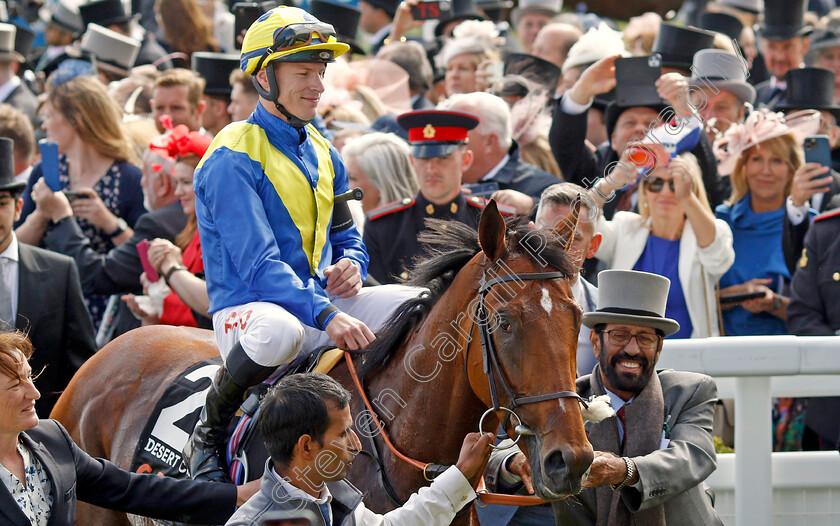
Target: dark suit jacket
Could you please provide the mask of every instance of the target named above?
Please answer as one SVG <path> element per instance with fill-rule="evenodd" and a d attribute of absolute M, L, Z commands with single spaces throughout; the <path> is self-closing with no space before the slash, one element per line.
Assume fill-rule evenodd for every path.
<path fill-rule="evenodd" d="M 418 98 L 412 103 L 412 110 L 435 109 L 435 104 L 429 99 L 424 95 L 423 95 Z"/>
<path fill-rule="evenodd" d="M 619 160 L 619 156 L 609 144 L 600 147 L 593 153 L 585 143 L 587 128 L 587 112 L 575 115 L 564 112 L 561 105 L 562 99 L 558 99 L 549 135 L 549 142 L 553 153 L 566 181 L 575 183 L 586 188 L 591 188 L 596 180 L 606 174 L 611 165 Z M 691 152 L 695 155 L 701 168 L 704 185 L 710 204 L 713 209 L 721 202 L 719 177 L 711 143 L 705 134 L 701 134 L 701 140 Z M 603 206 L 604 217 L 611 220 L 623 192 L 619 190 L 614 197 Z"/>
<path fill-rule="evenodd" d="M 75 523 L 76 499 L 98 506 L 161 519 L 201 524 L 223 524 L 233 513 L 236 501 L 236 487 L 231 484 L 219 484 L 176 479 L 148 474 L 134 474 L 120 469 L 109 461 L 90 457 L 75 444 L 62 426 L 55 420 L 42 420 L 36 427 L 21 434 L 21 441 L 43 465 L 52 486 L 51 493 L 53 502 L 49 526 L 71 526 Z M 0 484 L 0 524 L 11 526 L 30 526 L 30 523 L 4 485 Z"/>
<path fill-rule="evenodd" d="M 520 159 L 519 146 L 514 140 L 508 152 L 509 160 L 496 174 L 493 180 L 498 183 L 500 189 L 512 189 L 531 196 L 537 204 L 543 191 L 550 185 L 563 182 L 555 176 L 531 164 Z"/>
<path fill-rule="evenodd" d="M 46 418 L 63 390 L 79 367 L 97 351 L 92 323 L 84 301 L 75 264 L 71 258 L 19 242 L 19 289 L 16 328 L 27 333 L 35 349 L 30 363 L 36 375 L 45 365 L 46 367 L 35 382 L 42 395 L 37 407 L 39 416 Z"/>
<path fill-rule="evenodd" d="M 43 242 L 48 249 L 70 256 L 74 259 L 79 270 L 83 293 L 88 294 L 104 294 L 143 293 L 139 278 L 143 270 L 136 248 L 137 243 L 144 239 L 152 240 L 156 238 L 161 238 L 173 241 L 179 232 L 185 227 L 187 219 L 179 201 L 162 208 L 142 215 L 135 224 L 134 234 L 130 240 L 113 249 L 107 254 L 100 254 L 90 247 L 90 242 L 74 220 L 62 221 L 45 237 Z M 121 302 L 119 307 L 114 337 L 140 326 L 140 322 L 133 316 L 125 304 Z"/>
<path fill-rule="evenodd" d="M 785 212 L 783 222 L 783 235 L 782 242 L 783 252 L 786 264 L 792 277 L 795 273 L 804 247 L 804 240 L 811 224 L 810 218 L 807 218 L 798 225 L 793 226 Z M 840 194 L 840 173 L 832 170 L 831 174 L 833 178 L 830 189 L 824 196 L 818 212 L 822 213 L 830 209 L 829 203 L 836 195 Z"/>
<path fill-rule="evenodd" d="M 771 79 L 768 79 L 756 85 L 756 97 L 755 101 L 757 106 L 768 106 L 769 103 L 773 101 L 771 86 L 770 85 Z M 787 93 L 786 90 L 782 90 L 781 94 L 775 98 L 774 105 L 784 101 Z"/>

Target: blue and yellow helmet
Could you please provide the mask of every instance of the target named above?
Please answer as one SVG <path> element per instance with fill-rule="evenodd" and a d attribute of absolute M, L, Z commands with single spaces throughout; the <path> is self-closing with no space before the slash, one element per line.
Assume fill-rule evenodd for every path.
<path fill-rule="evenodd" d="M 299 7 L 279 6 L 265 13 L 256 20 L 246 32 L 242 45 L 240 60 L 240 68 L 246 73 L 253 75 L 268 64 L 277 60 L 285 62 L 330 62 L 350 49 L 349 45 L 337 41 L 334 27 L 321 21 Z"/>

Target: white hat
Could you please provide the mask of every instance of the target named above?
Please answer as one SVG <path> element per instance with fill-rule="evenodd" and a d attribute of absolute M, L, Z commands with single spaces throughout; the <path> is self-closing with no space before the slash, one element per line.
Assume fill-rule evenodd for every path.
<path fill-rule="evenodd" d="M 604 22 L 600 22 L 598 26 L 590 28 L 570 49 L 562 67 L 564 73 L 569 69 L 574 67 L 591 64 L 607 57 L 618 55 L 625 57 L 631 56 L 625 47 L 622 33 L 612 29 Z"/>
<path fill-rule="evenodd" d="M 20 53 L 15 50 L 15 39 L 17 31 L 17 28 L 14 24 L 0 23 L 0 61 L 16 61 L 21 63 L 25 61 L 24 57 Z"/>
<path fill-rule="evenodd" d="M 91 22 L 83 36 L 81 42 L 81 49 L 93 54 L 97 60 L 97 66 L 106 71 L 124 75 L 128 75 L 128 71 L 133 67 L 141 46 L 141 42 Z"/>

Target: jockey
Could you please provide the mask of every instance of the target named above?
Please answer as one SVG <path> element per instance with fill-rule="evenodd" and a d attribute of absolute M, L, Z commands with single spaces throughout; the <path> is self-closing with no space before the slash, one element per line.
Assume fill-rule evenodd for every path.
<path fill-rule="evenodd" d="M 241 50 L 241 69 L 252 76 L 261 102 L 246 121 L 232 123 L 219 132 L 195 172 L 196 210 L 215 337 L 224 363 L 214 381 L 200 419 L 183 453 L 192 477 L 206 480 L 227 481 L 222 454 L 225 430 L 248 388 L 266 379 L 279 366 L 293 361 L 302 349 L 311 349 L 334 342 L 338 347 L 354 350 L 364 348 L 375 338 L 373 333 L 403 301 L 417 296 L 422 290 L 393 284 L 362 289 L 368 266 L 368 255 L 355 225 L 340 229 L 332 215 L 348 216 L 345 202 L 336 202 L 335 197 L 349 191 L 348 175 L 339 154 L 310 123 L 316 114 L 326 64 L 347 51 L 349 46 L 336 40 L 335 30 L 299 8 L 282 6 L 263 14 L 247 31 Z"/>

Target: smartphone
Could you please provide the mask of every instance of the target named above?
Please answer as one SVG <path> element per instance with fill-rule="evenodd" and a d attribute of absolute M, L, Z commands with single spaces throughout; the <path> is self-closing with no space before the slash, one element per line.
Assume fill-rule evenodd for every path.
<path fill-rule="evenodd" d="M 235 17 L 234 42 L 236 49 L 241 49 L 241 44 L 237 39 L 243 32 L 248 30 L 255 21 L 266 12 L 277 6 L 276 2 L 271 0 L 263 2 L 237 2 L 230 8 Z"/>
<path fill-rule="evenodd" d="M 428 20 L 439 19 L 448 14 L 451 9 L 451 3 L 447 0 L 427 0 L 419 3 L 411 8 L 412 15 L 415 20 Z"/>
<path fill-rule="evenodd" d="M 39 147 L 41 155 L 41 161 L 42 175 L 45 182 L 52 191 L 56 192 L 61 190 L 59 175 L 59 156 L 57 143 L 43 139 L 39 141 Z"/>
<path fill-rule="evenodd" d="M 319 523 L 318 519 L 312 511 L 304 509 L 269 512 L 264 515 L 259 526 L 311 526 Z"/>
<path fill-rule="evenodd" d="M 808 136 L 804 140 L 805 163 L 817 163 L 832 169 L 831 149 L 828 136 L 824 135 Z M 821 178 L 831 174 L 823 174 L 816 177 Z M 830 189 L 830 183 L 820 188 L 826 188 Z"/>
<path fill-rule="evenodd" d="M 765 296 L 765 292 L 758 291 L 756 292 L 752 292 L 740 293 L 728 295 L 720 295 L 719 300 L 721 305 L 730 305 L 739 304 L 745 301 L 761 298 Z"/>
<path fill-rule="evenodd" d="M 615 60 L 616 99 L 618 106 L 638 106 L 662 104 L 662 100 L 650 86 L 654 85 L 661 75 L 661 57 L 658 53 L 649 56 L 620 58 Z"/>
<path fill-rule="evenodd" d="M 72 202 L 78 199 L 86 199 L 90 197 L 86 194 L 68 190 L 64 190 L 63 192 L 67 198 L 69 202 L 73 203 Z"/>
<path fill-rule="evenodd" d="M 148 259 L 149 242 L 146 238 L 137 243 L 136 248 L 141 261 L 142 266 L 146 275 L 150 282 L 155 282 L 159 280 L 159 275 Z"/>

